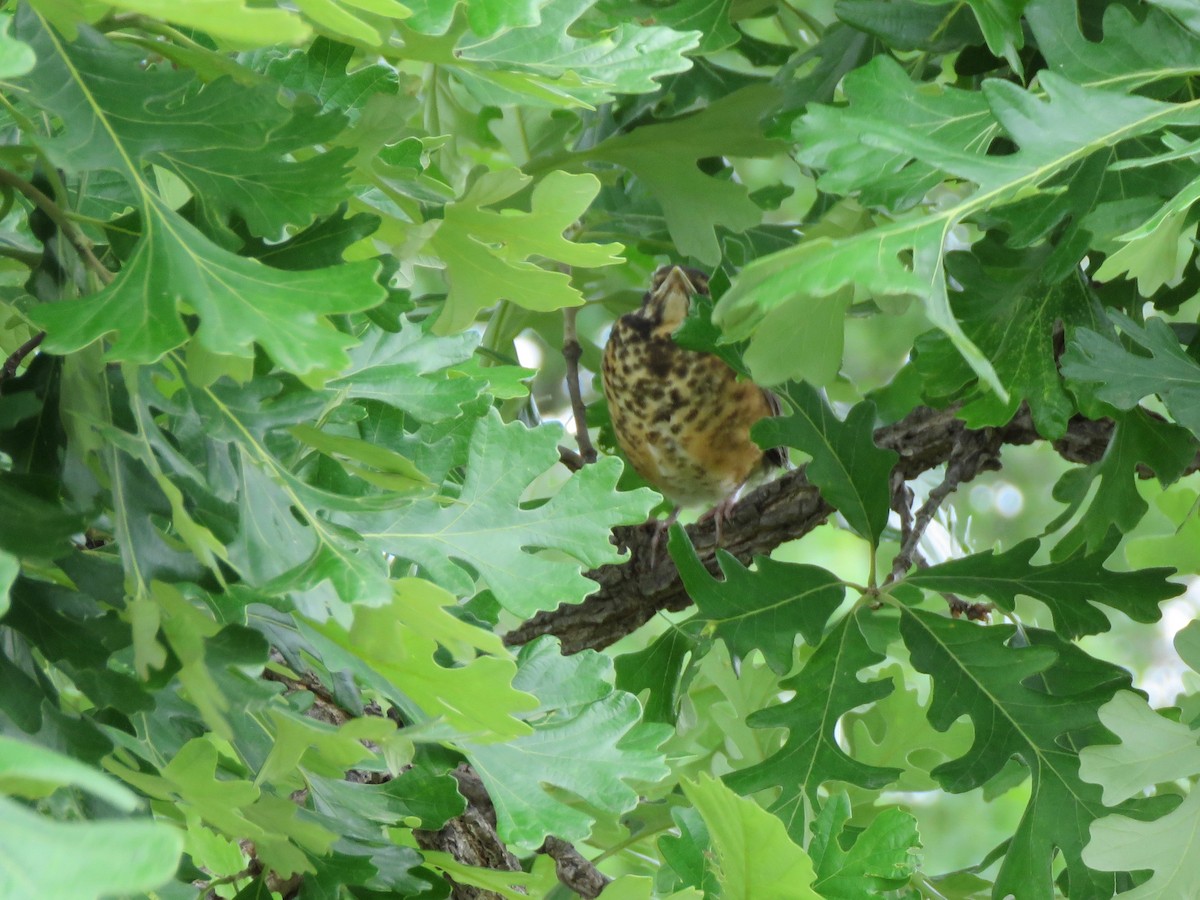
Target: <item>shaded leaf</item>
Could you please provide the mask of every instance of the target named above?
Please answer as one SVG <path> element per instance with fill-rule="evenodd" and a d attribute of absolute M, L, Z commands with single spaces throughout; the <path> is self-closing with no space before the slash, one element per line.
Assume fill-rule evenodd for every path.
<path fill-rule="evenodd" d="M 1137 488 L 1141 464 L 1153 471 L 1162 485 L 1170 484 L 1182 474 L 1195 455 L 1195 439 L 1184 429 L 1138 408 L 1126 414 L 1116 414 L 1112 436 L 1102 458 L 1088 467 L 1068 470 L 1053 488 L 1054 499 L 1067 504 L 1067 509 L 1047 527 L 1048 533 L 1058 529 L 1077 513 L 1089 495 L 1093 480 L 1100 482 L 1091 502 L 1074 527 L 1062 537 L 1052 551 L 1052 557 L 1057 560 L 1073 554 L 1084 546 L 1089 554 L 1106 544 L 1112 527 L 1125 534 L 1134 528 L 1146 512 L 1147 505 Z"/>
<path fill-rule="evenodd" d="M 980 787 L 1000 772 L 1014 755 L 1029 768 L 1032 780 L 1031 797 L 1002 862 L 995 890 L 1048 900 L 1054 896 L 1053 860 L 1057 851 L 1065 861 L 1072 894 L 1109 897 L 1116 890 L 1113 878 L 1086 867 L 1079 859 L 1089 825 L 1107 814 L 1099 788 L 1081 780 L 1076 749 L 1099 721 L 1099 707 L 1130 682 L 1127 671 L 1092 658 L 1049 632 L 1026 630 L 1034 646 L 1012 645 L 1015 629 L 1007 624 L 987 627 L 901 606 L 901 632 L 915 668 L 933 677 L 934 690 L 928 716 L 933 725 L 943 731 L 965 714 L 975 726 L 974 742 L 965 755 L 937 767 L 932 773 L 946 791 L 960 792 Z M 1144 817 L 1155 813 L 1133 804 L 1127 809 Z"/>
<path fill-rule="evenodd" d="M 862 612 L 845 616 L 832 627 L 800 671 L 779 684 L 783 690 L 795 691 L 793 698 L 753 713 L 747 721 L 753 727 L 786 727 L 789 733 L 782 747 L 764 761 L 726 776 L 726 782 L 740 793 L 746 794 L 772 787 L 782 788 L 773 808 L 796 838 L 804 828 L 803 801 L 814 801 L 821 786 L 828 781 L 841 781 L 869 788 L 881 787 L 897 779 L 900 769 L 866 765 L 848 756 L 838 743 L 835 732 L 844 713 L 886 696 L 894 689 L 891 680 L 861 681 L 858 672 L 885 659 L 868 645 L 859 624 Z"/>
<path fill-rule="evenodd" d="M 707 265 L 715 265 L 721 258 L 715 230 L 719 227 L 740 233 L 762 221 L 762 211 L 750 198 L 744 185 L 707 176 L 697 167 L 698 160 L 714 156 L 762 157 L 776 153 L 780 143 L 764 137 L 759 122 L 779 99 L 775 88 L 759 85 L 742 89 L 708 105 L 700 114 L 649 125 L 612 137 L 578 156 L 582 160 L 599 160 L 619 164 L 638 177 L 659 202 L 678 255 L 694 257 Z"/>
<path fill-rule="evenodd" d="M 916 570 L 905 577 L 904 582 L 937 592 L 989 597 L 1007 611 L 1014 611 L 1017 595 L 1036 598 L 1050 608 L 1057 632 L 1070 639 L 1109 630 L 1109 619 L 1093 604 L 1101 604 L 1120 611 L 1139 622 L 1150 623 L 1160 620 L 1159 603 L 1184 591 L 1183 586 L 1166 580 L 1175 570 L 1165 568 L 1126 572 L 1115 572 L 1104 568 L 1103 563 L 1112 554 L 1111 544 L 1091 553 L 1079 552 L 1066 559 L 1043 565 L 1032 565 L 1031 560 L 1040 545 L 1036 539 L 1028 539 L 1002 553 L 987 551 Z"/>
<path fill-rule="evenodd" d="M 899 457 L 892 451 L 879 448 L 874 444 L 875 408 L 872 402 L 860 403 L 853 408 L 844 421 L 838 419 L 819 391 L 806 384 L 791 385 L 783 394 L 792 409 L 790 415 L 762 420 L 752 428 L 752 436 L 762 447 L 789 445 L 810 455 L 812 460 L 807 469 L 808 478 L 822 491 L 822 496 L 839 510 L 856 533 L 873 544 L 877 542 L 889 516 L 889 475 Z"/>
<path fill-rule="evenodd" d="M 1095 389 L 1097 398 L 1128 411 L 1146 397 L 1156 393 L 1176 420 L 1195 435 L 1200 436 L 1200 365 L 1190 358 L 1172 330 L 1162 318 L 1152 317 L 1142 327 L 1120 311 L 1110 310 L 1109 317 L 1128 339 L 1150 355 L 1132 353 L 1108 337 L 1089 329 L 1081 329 L 1063 357 L 1063 373 L 1069 378 L 1098 385 Z"/>
<path fill-rule="evenodd" d="M 671 528 L 668 548 L 690 597 L 699 609 L 698 619 L 728 646 L 732 656 L 744 657 L 756 649 L 760 650 L 771 669 L 782 676 L 792 667 L 794 642 L 798 635 L 811 645 L 819 645 L 826 621 L 844 598 L 845 588 L 841 580 L 826 570 L 816 566 L 781 563 L 766 557 L 755 557 L 753 572 L 740 564 L 735 557 L 719 549 L 716 555 L 724 580 L 716 580 L 705 570 L 681 525 Z"/>

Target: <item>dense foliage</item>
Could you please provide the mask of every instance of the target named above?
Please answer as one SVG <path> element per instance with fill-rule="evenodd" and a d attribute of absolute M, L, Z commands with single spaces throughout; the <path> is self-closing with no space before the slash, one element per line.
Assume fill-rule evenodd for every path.
<path fill-rule="evenodd" d="M 0 11 L 0 689 L 0 897 L 568 897 L 643 898 L 1200 897 L 1200 693 L 1144 694 L 1146 648 L 1161 640 L 1161 609 L 1200 568 L 1198 490 L 1188 484 L 1200 438 L 1200 274 L 1194 261 L 1200 194 L 1200 14 L 1189 0 L 813 0 L 214 0 L 23 0 Z M 608 323 L 637 304 L 652 270 L 671 260 L 711 269 L 714 304 L 697 303 L 678 340 L 717 352 L 780 395 L 786 411 L 754 432 L 802 464 L 741 501 L 714 556 L 711 522 L 675 529 L 654 555 L 646 519 L 665 507 L 620 461 L 593 378 Z M 561 348 L 582 344 L 582 388 L 598 462 L 577 451 Z M 1200 626 L 1192 622 L 1158 658 L 1200 669 Z"/>

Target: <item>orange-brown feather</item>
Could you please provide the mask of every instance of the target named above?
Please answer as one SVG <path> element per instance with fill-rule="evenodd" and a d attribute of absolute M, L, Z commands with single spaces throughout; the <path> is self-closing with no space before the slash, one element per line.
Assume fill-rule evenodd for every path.
<path fill-rule="evenodd" d="M 683 349 L 671 337 L 686 312 L 689 295 L 680 296 L 680 279 L 672 272 L 657 282 L 640 310 L 622 317 L 614 324 L 603 358 L 604 387 L 617 440 L 637 472 L 675 503 L 682 505 L 711 505 L 724 500 L 779 458 L 778 454 L 766 454 L 748 437 L 751 425 L 776 411 L 772 396 L 750 382 L 738 381 L 735 373 L 716 356 Z"/>

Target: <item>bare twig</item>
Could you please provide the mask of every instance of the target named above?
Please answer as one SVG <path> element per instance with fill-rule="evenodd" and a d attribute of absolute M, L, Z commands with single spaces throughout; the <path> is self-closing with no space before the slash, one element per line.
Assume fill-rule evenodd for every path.
<path fill-rule="evenodd" d="M 981 472 L 1000 469 L 998 452 L 1000 445 L 997 429 L 986 428 L 980 431 L 961 431 L 952 450 L 943 481 L 930 491 L 928 496 L 907 529 L 902 528 L 902 547 L 894 560 L 887 582 L 891 583 L 902 577 L 912 566 L 919 542 L 942 502 L 962 484 L 971 481 Z M 906 508 L 911 509 L 911 494 L 909 490 Z M 905 517 L 902 512 L 902 526 Z"/>
<path fill-rule="evenodd" d="M 576 451 L 561 445 L 558 447 L 560 463 L 573 472 L 578 471 L 586 464 L 583 457 Z"/>
<path fill-rule="evenodd" d="M 47 215 L 78 254 L 84 263 L 104 285 L 110 284 L 115 274 L 105 267 L 93 254 L 91 242 L 67 216 L 54 200 L 31 183 L 8 170 L 0 168 L 0 184 L 9 186 L 17 190 Z"/>
<path fill-rule="evenodd" d="M 599 872 L 591 862 L 584 857 L 569 843 L 551 835 L 545 841 L 539 851 L 552 857 L 556 863 L 556 873 L 560 882 L 587 900 L 593 900 L 598 897 L 611 879 Z"/>
<path fill-rule="evenodd" d="M 583 462 L 592 464 L 597 458 L 597 452 L 592 444 L 587 430 L 586 407 L 583 401 L 579 381 L 579 363 L 582 353 L 582 348 L 578 340 L 576 325 L 577 307 L 565 307 L 563 311 L 563 356 L 566 363 L 566 381 L 574 418 L 576 439 Z"/>
<path fill-rule="evenodd" d="M 0 389 L 8 378 L 13 377 L 24 359 L 40 345 L 47 334 L 43 331 L 36 334 L 25 342 L 9 355 L 0 369 Z"/>
<path fill-rule="evenodd" d="M 914 497 L 912 490 L 908 486 L 903 474 L 899 469 L 894 469 L 890 476 L 890 490 L 892 500 L 891 507 L 899 516 L 901 529 L 901 546 L 907 543 L 913 527 L 912 508 Z"/>

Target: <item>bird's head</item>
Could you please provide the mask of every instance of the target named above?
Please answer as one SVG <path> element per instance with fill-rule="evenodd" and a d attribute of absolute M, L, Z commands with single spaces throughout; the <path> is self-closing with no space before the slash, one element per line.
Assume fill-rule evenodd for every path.
<path fill-rule="evenodd" d="M 666 265 L 657 269 L 652 278 L 650 289 L 644 297 L 641 315 L 673 328 L 683 321 L 689 311 L 691 299 L 695 294 L 709 296 L 709 276 L 700 270 L 673 265 Z"/>

